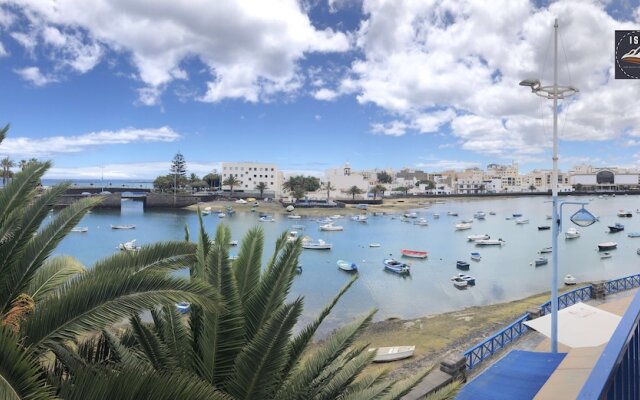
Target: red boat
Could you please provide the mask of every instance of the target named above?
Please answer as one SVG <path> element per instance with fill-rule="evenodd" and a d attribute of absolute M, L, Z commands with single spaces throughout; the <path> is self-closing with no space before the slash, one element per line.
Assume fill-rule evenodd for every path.
<path fill-rule="evenodd" d="M 424 251 L 419 251 L 406 249 L 402 249 L 401 252 L 403 256 L 414 258 L 427 258 L 428 252 Z"/>

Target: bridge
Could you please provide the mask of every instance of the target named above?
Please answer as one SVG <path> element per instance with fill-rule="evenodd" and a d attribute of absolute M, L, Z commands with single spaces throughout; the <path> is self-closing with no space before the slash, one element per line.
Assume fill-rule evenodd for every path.
<path fill-rule="evenodd" d="M 102 187 L 92 186 L 71 186 L 66 190 L 65 194 L 71 195 L 94 194 L 99 194 L 104 191 L 111 194 L 116 193 L 121 193 L 126 195 L 122 197 L 128 197 L 127 194 L 137 195 L 141 195 L 152 192 L 152 189 L 143 187 L 109 186 Z"/>

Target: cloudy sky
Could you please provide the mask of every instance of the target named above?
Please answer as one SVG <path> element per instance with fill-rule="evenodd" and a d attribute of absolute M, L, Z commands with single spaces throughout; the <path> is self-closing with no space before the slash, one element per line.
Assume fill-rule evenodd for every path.
<path fill-rule="evenodd" d="M 10 136 L 0 146 L 0 157 L 53 159 L 55 167 L 49 176 L 96 178 L 104 167 L 105 175 L 114 178 L 151 178 L 166 171 L 173 155 L 181 150 L 194 173 L 206 173 L 223 161 L 274 161 L 287 171 L 317 172 L 349 161 L 355 168 L 410 167 L 437 170 L 518 161 L 523 170 L 550 166 L 551 105 L 517 85 L 526 77 L 552 78 L 552 24 L 556 16 L 560 22 L 560 82 L 578 87 L 580 94 L 563 104 L 560 119 L 560 156 L 563 169 L 582 162 L 598 165 L 640 166 L 640 81 L 614 79 L 614 30 L 640 29 L 640 7 L 636 0 L 567 0 L 552 2 L 517 0 L 153 0 L 0 0 L 0 124 L 11 123 Z"/>

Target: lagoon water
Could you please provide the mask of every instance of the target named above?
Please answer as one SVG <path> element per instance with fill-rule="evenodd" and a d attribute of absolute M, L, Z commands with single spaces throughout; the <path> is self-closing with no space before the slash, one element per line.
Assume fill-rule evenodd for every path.
<path fill-rule="evenodd" d="M 206 229 L 212 236 L 219 223 L 229 224 L 234 239 L 241 240 L 247 230 L 257 225 L 262 226 L 266 235 L 264 260 L 270 256 L 277 236 L 297 224 L 306 226 L 304 234 L 334 244 L 331 251 L 304 250 L 301 259 L 304 271 L 296 278 L 291 296 L 305 296 L 304 321 L 312 319 L 349 279 L 350 275 L 336 268 L 336 260 L 341 259 L 357 262 L 360 278 L 336 307 L 323 327 L 325 333 L 372 308 L 378 308 L 377 321 L 391 317 L 412 318 L 464 308 L 513 300 L 548 290 L 552 263 L 535 268 L 532 264 L 540 249 L 551 245 L 551 231 L 538 231 L 538 225 L 550 225 L 551 208 L 548 197 L 522 197 L 517 198 L 448 200 L 444 203 L 414 210 L 429 221 L 429 226 L 418 226 L 402 221 L 402 215 L 370 216 L 367 223 L 351 221 L 348 216 L 335 222 L 345 227 L 343 232 L 320 232 L 315 219 L 292 220 L 283 215 L 275 215 L 276 223 L 259 223 L 257 213 L 246 212 L 222 219 L 215 214 L 203 217 Z M 640 272 L 640 257 L 635 253 L 640 246 L 640 238 L 628 238 L 627 233 L 640 231 L 640 215 L 635 212 L 640 206 L 640 198 L 636 196 L 593 198 L 572 196 L 564 200 L 589 201 L 588 209 L 600 217 L 600 221 L 588 228 L 578 228 L 583 236 L 573 240 L 565 240 L 562 232 L 559 241 L 559 279 L 570 272 L 580 282 L 620 277 Z M 123 201 L 123 209 L 116 211 L 97 210 L 85 216 L 78 226 L 89 226 L 89 233 L 71 233 L 56 250 L 55 254 L 71 254 L 89 266 L 97 260 L 116 252 L 117 243 L 135 239 L 139 245 L 164 240 L 183 240 L 184 224 L 188 225 L 193 235 L 197 232 L 197 215 L 189 211 L 143 211 L 141 202 Z M 427 260 L 406 259 L 412 266 L 410 277 L 403 277 L 384 271 L 382 260 L 390 254 L 399 258 L 401 248 L 429 251 Z M 458 272 L 455 266 L 457 260 L 469 261 L 471 266 L 469 274 L 476 278 L 476 285 L 465 290 L 457 290 L 449 279 Z M 466 239 L 469 234 L 485 234 L 506 240 L 505 246 L 477 247 Z M 619 245 L 612 258 L 600 260 L 597 250 L 597 243 L 614 240 Z M 475 220 L 471 230 L 456 231 L 453 226 L 462 219 L 470 219 L 477 210 L 483 210 L 487 215 L 485 220 Z M 579 206 L 567 205 L 565 209 L 563 232 L 573 225 L 568 218 Z M 606 226 L 616 222 L 625 224 L 625 232 L 609 234 Z M 522 226 L 506 218 L 517 212 L 531 222 Z M 111 230 L 109 224 L 136 224 L 136 230 Z M 616 213 L 618 209 L 633 210 L 633 218 L 617 218 Z M 469 256 L 475 250 L 482 254 L 481 262 L 470 261 Z M 368 243 L 381 243 L 381 248 L 369 248 Z M 447 211 L 459 212 L 459 217 L 448 216 Z M 440 213 L 440 218 L 434 219 L 433 213 Z M 231 254 L 239 249 L 232 246 Z"/>

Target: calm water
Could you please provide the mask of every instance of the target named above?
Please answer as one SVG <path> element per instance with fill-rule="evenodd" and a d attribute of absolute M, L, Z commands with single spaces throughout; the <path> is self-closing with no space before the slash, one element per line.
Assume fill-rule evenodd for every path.
<path fill-rule="evenodd" d="M 403 222 L 401 215 L 371 216 L 368 223 L 354 222 L 347 218 L 337 220 L 336 224 L 344 226 L 343 232 L 320 232 L 314 219 L 293 220 L 277 215 L 274 223 L 259 223 L 257 214 L 248 212 L 221 219 L 214 214 L 203 217 L 206 228 L 212 235 L 219 222 L 229 224 L 234 239 L 242 239 L 244 232 L 258 224 L 263 227 L 266 238 L 265 260 L 270 254 L 276 237 L 295 224 L 306 225 L 305 234 L 315 239 L 321 238 L 334 245 L 331 251 L 304 250 L 301 259 L 305 271 L 296 278 L 292 293 L 305 297 L 305 319 L 311 319 L 351 276 L 337 268 L 335 260 L 342 259 L 356 262 L 360 270 L 360 278 L 339 304 L 324 327 L 325 332 L 374 307 L 379 309 L 376 320 L 392 317 L 410 318 L 459 309 L 469 306 L 483 305 L 517 299 L 549 289 L 550 264 L 535 268 L 531 264 L 540 249 L 550 245 L 551 231 L 537 231 L 537 225 L 549 225 L 546 215 L 551 214 L 549 198 L 524 197 L 519 198 L 476 200 L 449 200 L 445 203 L 415 210 L 429 221 L 429 226 L 418 226 Z M 640 215 L 634 212 L 640 205 L 638 196 L 618 196 L 614 198 L 593 199 L 587 209 L 600 217 L 600 221 L 588 228 L 579 228 L 583 236 L 573 240 L 560 239 L 560 280 L 567 273 L 573 274 L 579 281 L 606 279 L 640 272 L 637 250 L 640 246 L 640 239 L 627 238 L 627 233 L 640 230 Z M 73 255 L 89 266 L 98 259 L 116 251 L 118 243 L 134 239 L 140 244 L 164 240 L 183 240 L 183 228 L 186 223 L 194 235 L 198 219 L 193 211 L 142 211 L 142 203 L 125 200 L 121 211 L 95 211 L 84 218 L 79 225 L 89 227 L 89 233 L 72 233 L 61 244 L 55 253 Z M 428 260 L 409 260 L 412 265 L 411 275 L 406 278 L 384 271 L 381 260 L 390 254 L 399 257 L 401 248 L 429 251 Z M 456 260 L 469 260 L 469 253 L 478 250 L 482 256 L 481 262 L 470 261 L 471 268 L 468 273 L 476 278 L 476 285 L 466 290 L 457 290 L 449 280 L 457 271 L 455 267 Z M 506 240 L 506 246 L 480 248 L 467 241 L 467 235 L 484 233 Z M 487 212 L 486 220 L 476 220 L 471 230 L 455 231 L 454 225 L 462 219 L 470 219 L 478 209 Z M 619 243 L 611 259 L 599 259 L 596 244 L 611 240 Z M 514 220 L 505 220 L 515 212 L 520 212 L 531 221 L 528 225 L 517 225 Z M 624 232 L 609 235 L 607 225 L 621 221 L 626 227 Z M 564 231 L 572 225 L 568 218 L 579 206 L 565 206 Z M 136 224 L 136 230 L 110 230 L 110 224 Z M 618 218 L 615 213 L 620 209 L 633 210 L 633 218 Z M 368 243 L 381 243 L 381 248 L 369 248 Z M 459 217 L 446 216 L 448 211 L 459 212 Z M 433 219 L 434 213 L 440 213 L 440 219 Z M 589 200 L 585 196 L 572 200 Z"/>

